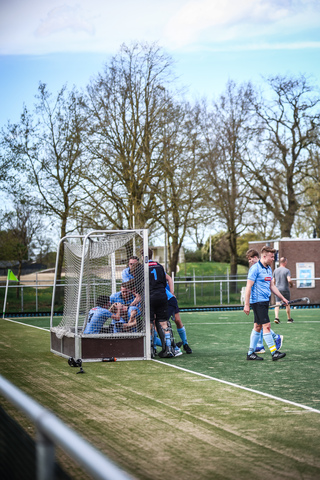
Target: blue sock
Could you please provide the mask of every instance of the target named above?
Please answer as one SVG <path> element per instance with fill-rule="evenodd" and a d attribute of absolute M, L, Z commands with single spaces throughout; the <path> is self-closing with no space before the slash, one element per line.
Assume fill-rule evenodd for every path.
<path fill-rule="evenodd" d="M 250 338 L 250 344 L 248 354 L 249 355 L 255 352 L 257 345 L 258 342 L 260 337 L 260 332 L 258 332 L 253 329 L 252 330 Z"/>
<path fill-rule="evenodd" d="M 165 342 L 167 347 L 171 347 L 171 337 L 170 332 L 166 333 L 165 334 Z"/>
<path fill-rule="evenodd" d="M 186 331 L 184 326 L 178 329 L 177 330 L 178 333 L 182 341 L 183 345 L 187 344 L 188 343 L 187 340 Z"/>
<path fill-rule="evenodd" d="M 273 337 L 271 333 L 265 333 L 264 332 L 263 337 L 266 343 L 269 348 L 272 355 L 275 353 L 276 349 L 275 343 Z"/>
<path fill-rule="evenodd" d="M 276 340 L 277 339 L 279 335 L 275 333 L 271 328 L 270 331 L 270 332 L 275 342 Z"/>
<path fill-rule="evenodd" d="M 261 348 L 262 346 L 263 348 L 263 331 L 261 330 L 258 343 L 257 342 L 257 347 Z"/>

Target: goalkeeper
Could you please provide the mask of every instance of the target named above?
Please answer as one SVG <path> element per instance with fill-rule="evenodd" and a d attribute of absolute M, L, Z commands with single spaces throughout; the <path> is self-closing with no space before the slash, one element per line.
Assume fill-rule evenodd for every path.
<path fill-rule="evenodd" d="M 167 282 L 166 278 L 166 274 L 162 265 L 152 259 L 153 252 L 150 248 L 148 251 L 149 261 L 149 287 L 150 309 L 150 316 L 151 322 L 155 321 L 156 328 L 162 343 L 162 351 L 159 353 L 159 357 L 164 358 L 169 357 L 173 357 L 174 355 L 171 348 L 171 330 L 169 322 L 167 321 L 168 317 L 168 305 L 166 289 Z"/>

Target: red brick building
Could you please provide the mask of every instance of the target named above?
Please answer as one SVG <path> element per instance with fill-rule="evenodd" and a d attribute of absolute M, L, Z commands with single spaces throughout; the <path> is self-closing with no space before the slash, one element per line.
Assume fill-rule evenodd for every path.
<path fill-rule="evenodd" d="M 291 299 L 304 297 L 308 297 L 311 303 L 320 303 L 320 239 L 305 239 L 284 238 L 273 240 L 249 242 L 249 248 L 254 248 L 260 253 L 262 247 L 265 245 L 271 246 L 277 250 L 276 259 L 272 268 L 273 269 L 279 266 L 279 261 L 281 257 L 286 257 L 288 261 L 287 267 L 290 271 L 294 286 L 291 290 Z"/>

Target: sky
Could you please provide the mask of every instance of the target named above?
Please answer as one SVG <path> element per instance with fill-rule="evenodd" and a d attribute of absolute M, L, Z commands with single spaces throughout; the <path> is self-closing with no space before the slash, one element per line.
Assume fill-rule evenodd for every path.
<path fill-rule="evenodd" d="M 258 83 L 262 81 L 262 76 L 304 74 L 313 78 L 320 85 L 320 0 L 103 0 L 0 0 L 0 128 L 11 122 L 18 122 L 24 104 L 31 109 L 34 103 L 39 83 L 46 83 L 49 91 L 56 93 L 65 83 L 70 88 L 74 85 L 80 89 L 84 88 L 89 82 L 119 50 L 122 43 L 129 45 L 133 42 L 156 42 L 175 60 L 175 72 L 181 84 L 186 86 L 189 96 L 194 99 L 205 95 L 209 100 L 224 92 L 227 81 L 231 79 L 239 83 L 247 81 Z"/>

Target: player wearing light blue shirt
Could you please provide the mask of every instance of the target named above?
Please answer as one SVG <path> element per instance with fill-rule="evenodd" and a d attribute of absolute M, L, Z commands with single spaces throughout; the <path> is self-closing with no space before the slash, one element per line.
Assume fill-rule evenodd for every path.
<path fill-rule="evenodd" d="M 173 318 L 175 322 L 179 336 L 180 336 L 181 342 L 178 343 L 178 347 L 184 346 L 183 348 L 187 354 L 191 354 L 192 350 L 188 343 L 186 331 L 180 316 L 178 303 L 176 298 L 171 292 L 169 283 L 167 283 L 166 289 L 168 301 L 168 319 Z M 167 281 L 170 281 L 173 289 L 173 282 L 170 276 L 166 274 Z"/>
<path fill-rule="evenodd" d="M 123 270 L 122 273 L 122 282 L 127 282 L 130 280 L 134 279 L 133 271 L 138 264 L 139 262 L 139 258 L 136 256 L 131 256 L 129 259 L 128 263 L 128 267 Z"/>
<path fill-rule="evenodd" d="M 110 297 L 101 295 L 97 299 L 97 306 L 93 308 L 89 311 L 87 323 L 83 332 L 83 334 L 99 334 L 101 330 L 102 326 L 103 326 L 107 319 L 112 317 L 112 313 L 109 311 L 110 303 Z"/>
<path fill-rule="evenodd" d="M 288 302 L 279 291 L 272 283 L 272 272 L 271 265 L 274 260 L 275 249 L 265 246 L 261 249 L 261 259 L 251 267 L 248 274 L 245 298 L 244 312 L 249 316 L 251 304 L 254 314 L 254 327 L 251 333 L 249 350 L 247 356 L 247 360 L 263 360 L 263 358 L 258 356 L 255 352 L 257 344 L 259 340 L 261 329 L 263 329 L 263 336 L 264 340 L 268 346 L 274 361 L 284 357 L 286 354 L 277 350 L 274 340 L 270 331 L 270 320 L 268 314 L 269 303 L 271 292 L 278 296 L 286 303 Z"/>
<path fill-rule="evenodd" d="M 247 257 L 250 269 L 251 269 L 253 265 L 257 263 L 259 260 L 259 253 L 254 249 L 249 249 L 246 253 L 246 257 Z M 276 345 L 276 349 L 279 351 L 281 347 L 283 342 L 283 336 L 275 333 L 270 327 L 270 332 L 272 335 Z M 259 340 L 256 348 L 255 353 L 265 353 L 265 351 L 263 343 L 263 331 L 261 328 Z"/>
<path fill-rule="evenodd" d="M 112 305 L 118 303 L 119 303 L 128 307 L 127 311 L 128 321 L 127 323 L 123 320 L 119 322 L 123 323 L 122 328 L 126 328 L 126 326 L 132 331 L 136 331 L 137 325 L 137 320 L 141 313 L 141 305 L 139 300 L 141 296 L 133 294 L 132 292 L 122 285 L 121 286 L 121 291 L 115 293 L 110 296 L 110 300 Z"/>

